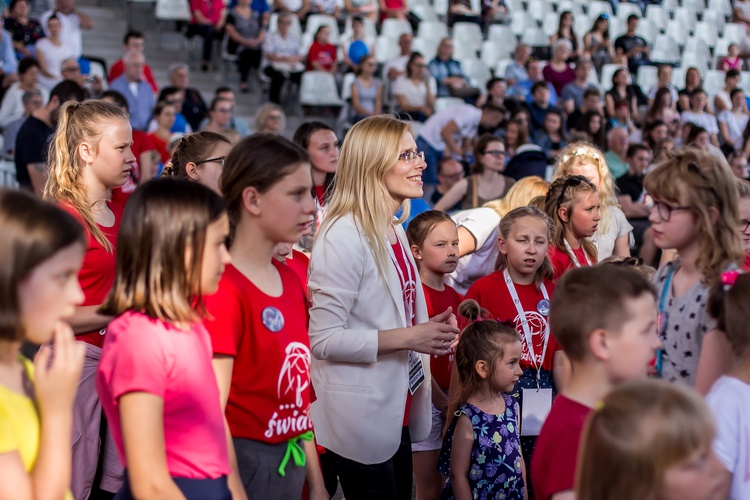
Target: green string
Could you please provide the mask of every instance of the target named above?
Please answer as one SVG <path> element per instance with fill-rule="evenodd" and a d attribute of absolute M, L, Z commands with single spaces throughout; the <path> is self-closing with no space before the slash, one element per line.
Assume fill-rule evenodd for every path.
<path fill-rule="evenodd" d="M 287 448 L 278 470 L 280 476 L 285 477 L 285 470 L 290 458 L 293 458 L 295 466 L 304 467 L 306 464 L 306 456 L 304 448 L 299 442 L 300 440 L 311 441 L 314 439 L 314 434 L 312 431 L 308 431 L 287 441 Z"/>

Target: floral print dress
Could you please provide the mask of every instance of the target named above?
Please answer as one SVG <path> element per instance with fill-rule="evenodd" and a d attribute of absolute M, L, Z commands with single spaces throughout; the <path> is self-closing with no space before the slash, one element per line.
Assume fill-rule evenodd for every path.
<path fill-rule="evenodd" d="M 472 424 L 474 441 L 471 456 L 471 463 L 468 480 L 472 490 L 472 495 L 475 500 L 524 500 L 525 488 L 522 472 L 523 467 L 522 463 L 518 422 L 518 406 L 511 395 L 502 395 L 506 405 L 506 411 L 499 415 L 485 413 L 469 403 L 461 405 L 444 439 L 438 464 L 439 471 L 446 477 L 450 477 L 450 459 L 452 440 L 458 418 L 463 415 L 469 418 Z M 454 499 L 451 481 L 448 480 L 441 495 L 441 499 Z"/>

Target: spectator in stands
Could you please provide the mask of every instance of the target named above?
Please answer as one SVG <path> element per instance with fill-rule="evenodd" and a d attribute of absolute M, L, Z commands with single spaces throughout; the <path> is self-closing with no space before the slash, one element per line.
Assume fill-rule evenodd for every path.
<path fill-rule="evenodd" d="M 659 89 L 664 88 L 668 89 L 671 100 L 671 107 L 675 110 L 678 99 L 678 89 L 671 83 L 672 75 L 672 66 L 668 64 L 659 64 L 657 71 L 657 83 L 651 87 L 648 94 L 649 104 L 650 106 L 653 102 Z"/>
<path fill-rule="evenodd" d="M 383 96 L 382 81 L 374 76 L 377 69 L 377 64 L 374 56 L 367 55 L 361 59 L 356 78 L 351 85 L 351 101 L 352 115 L 350 119 L 351 123 L 353 124 L 369 116 L 378 115 L 382 113 L 382 104 Z"/>
<path fill-rule="evenodd" d="M 231 119 L 234 111 L 232 102 L 226 99 L 218 98 L 214 98 L 211 103 L 209 113 L 209 120 L 203 130 L 220 134 L 222 134 L 229 137 L 228 133 L 233 130 L 231 127 Z"/>
<path fill-rule="evenodd" d="M 30 90 L 38 90 L 42 98 L 43 102 L 47 102 L 49 98 L 49 93 L 45 88 L 38 84 L 39 74 L 39 65 L 35 58 L 25 58 L 19 63 L 18 67 L 19 81 L 13 84 L 8 88 L 3 97 L 0 107 L 0 127 L 5 127 L 10 123 L 19 119 L 24 115 L 23 95 Z"/>
<path fill-rule="evenodd" d="M 3 131 L 4 143 L 4 151 L 10 155 L 14 155 L 16 144 L 17 135 L 21 127 L 28 117 L 42 106 L 44 102 L 41 92 L 37 89 L 26 90 L 22 96 L 23 114 L 21 117 L 11 122 L 5 126 Z"/>
<path fill-rule="evenodd" d="M 728 46 L 727 52 L 727 56 L 722 59 L 721 66 L 722 71 L 728 71 L 731 69 L 735 69 L 739 71 L 743 70 L 744 61 L 740 56 L 740 49 L 738 45 L 733 43 Z"/>
<path fill-rule="evenodd" d="M 646 40 L 642 37 L 636 34 L 639 18 L 636 14 L 630 14 L 627 20 L 627 30 L 625 34 L 617 38 L 615 42 L 615 53 L 619 63 L 627 64 L 630 71 L 633 75 L 636 75 L 639 67 L 645 64 L 649 64 L 650 49 Z"/>
<path fill-rule="evenodd" d="M 743 143 L 743 132 L 747 126 L 750 115 L 748 109 L 743 90 L 739 88 L 736 88 L 731 91 L 731 109 L 726 109 L 720 112 L 717 119 L 718 123 L 721 141 L 723 145 L 723 151 L 728 152 L 738 150 L 742 151 Z"/>
<path fill-rule="evenodd" d="M 268 24 L 268 10 L 262 12 L 254 7 L 249 0 L 238 0 L 237 4 L 228 14 L 225 28 L 227 37 L 227 51 L 237 56 L 237 66 L 240 76 L 239 88 L 242 93 L 249 93 L 249 75 L 251 70 L 257 71 L 260 67 L 262 56 L 262 45 L 266 35 L 264 26 Z"/>
<path fill-rule="evenodd" d="M 268 103 L 259 107 L 256 113 L 255 118 L 256 133 L 266 133 L 276 135 L 280 135 L 284 132 L 286 124 L 286 118 L 282 109 L 279 105 L 272 103 Z"/>
<path fill-rule="evenodd" d="M 563 115 L 561 111 L 555 108 L 548 111 L 544 120 L 543 127 L 534 134 L 534 143 L 543 149 L 548 158 L 551 162 L 555 160 L 560 150 L 567 146 L 567 139 L 564 126 Z"/>
<path fill-rule="evenodd" d="M 349 15 L 366 17 L 373 23 L 377 21 L 378 17 L 378 3 L 374 0 L 344 0 L 344 3 L 346 11 Z"/>
<path fill-rule="evenodd" d="M 195 88 L 189 86 L 189 68 L 187 64 L 179 62 L 171 65 L 168 71 L 168 75 L 171 85 L 184 93 L 181 112 L 184 116 L 192 130 L 198 130 L 200 123 L 207 115 L 207 107 L 199 91 Z"/>
<path fill-rule="evenodd" d="M 675 140 L 671 138 L 667 138 L 658 143 L 653 150 L 653 162 L 656 163 L 660 162 L 666 159 L 675 150 L 676 146 Z"/>
<path fill-rule="evenodd" d="M 674 103 L 672 100 L 672 90 L 666 87 L 663 87 L 658 89 L 652 99 L 646 115 L 646 123 L 657 121 L 661 121 L 669 127 L 670 135 L 676 136 L 679 132 L 680 120 L 680 114 L 674 108 Z"/>
<path fill-rule="evenodd" d="M 703 126 L 695 125 L 690 130 L 687 140 L 687 145 L 704 150 L 721 160 L 726 161 L 725 156 L 721 149 L 711 142 L 711 134 Z"/>
<path fill-rule="evenodd" d="M 307 63 L 306 67 L 307 71 L 321 71 L 329 73 L 336 74 L 337 70 L 337 47 L 330 43 L 330 27 L 326 25 L 320 25 L 317 30 L 307 55 Z"/>
<path fill-rule="evenodd" d="M 638 116 L 637 94 L 633 86 L 629 85 L 629 78 L 628 71 L 623 68 L 615 71 L 612 77 L 612 87 L 605 95 L 605 106 L 606 116 L 611 117 L 615 116 L 615 105 L 622 103 L 626 103 L 629 107 L 631 116 Z"/>
<path fill-rule="evenodd" d="M 503 78 L 495 77 L 487 81 L 486 86 L 486 93 L 479 97 L 476 102 L 476 106 L 480 107 L 487 103 L 491 103 L 494 106 L 500 108 L 508 108 L 506 101 L 507 82 Z"/>
<path fill-rule="evenodd" d="M 627 149 L 626 157 L 628 170 L 625 174 L 616 180 L 616 184 L 619 194 L 619 199 L 623 213 L 629 220 L 636 219 L 647 219 L 651 212 L 651 206 L 645 203 L 647 195 L 644 190 L 643 185 L 646 170 L 651 163 L 651 151 L 648 147 L 641 144 L 631 144 Z"/>
<path fill-rule="evenodd" d="M 342 37 L 341 42 L 341 46 L 344 57 L 344 62 L 349 70 L 356 72 L 360 60 L 354 61 L 351 59 L 349 54 L 352 44 L 358 41 L 364 43 L 367 48 L 367 53 L 361 55 L 373 55 L 376 41 L 373 37 L 367 35 L 364 19 L 360 17 L 356 17 L 351 21 L 352 34 Z M 411 37 L 409 40 L 409 50 L 411 50 Z"/>
<path fill-rule="evenodd" d="M 513 62 L 506 67 L 505 75 L 504 76 L 508 83 L 508 86 L 512 87 L 513 86 L 520 82 L 529 80 L 529 76 L 527 72 L 526 67 L 531 55 L 531 48 L 525 44 L 518 44 L 515 50 Z"/>
<path fill-rule="evenodd" d="M 340 0 L 311 0 L 311 14 L 318 14 L 327 15 L 337 19 L 340 17 L 340 10 L 343 4 Z"/>
<path fill-rule="evenodd" d="M 571 53 L 568 58 L 568 62 L 574 62 L 582 53 L 579 47 L 579 43 L 578 38 L 574 30 L 574 17 L 571 11 L 564 11 L 560 14 L 557 32 L 550 37 L 550 44 L 553 48 L 558 40 L 568 40 L 571 44 Z"/>
<path fill-rule="evenodd" d="M 590 89 L 596 89 L 596 86 L 589 81 L 592 65 L 589 59 L 581 57 L 578 60 L 574 71 L 575 75 L 575 79 L 564 87 L 560 99 L 562 103 L 562 107 L 568 115 L 572 114 L 574 110 L 583 106 L 584 96 L 585 92 Z"/>
<path fill-rule="evenodd" d="M 266 38 L 263 48 L 268 64 L 263 71 L 271 80 L 269 92 L 269 100 L 277 104 L 281 104 L 281 92 L 283 83 L 288 79 L 299 85 L 304 68 L 301 41 L 298 34 L 290 32 L 291 19 L 288 14 L 281 14 L 278 20 L 277 31 L 271 32 Z"/>
<path fill-rule="evenodd" d="M 600 91 L 594 87 L 589 87 L 583 94 L 582 103 L 580 106 L 576 105 L 574 110 L 568 114 L 567 129 L 572 132 L 582 130 L 582 119 L 585 114 L 590 111 L 595 111 L 603 115 L 603 110 L 602 99 Z"/>
<path fill-rule="evenodd" d="M 731 69 L 725 73 L 725 88 L 717 93 L 714 97 L 714 112 L 717 117 L 721 111 L 732 109 L 731 95 L 730 95 L 733 90 L 738 88 L 741 80 L 741 75 L 739 71 L 735 69 Z"/>
<path fill-rule="evenodd" d="M 607 151 L 605 155 L 609 169 L 614 179 L 618 178 L 625 174 L 628 170 L 627 160 L 628 142 L 629 137 L 626 129 L 622 128 L 613 128 L 607 134 Z"/>
<path fill-rule="evenodd" d="M 407 20 L 407 16 L 409 12 L 409 8 L 406 0 L 379 0 L 380 17 L 381 21 L 387 18 L 394 18 L 396 19 Z"/>
<path fill-rule="evenodd" d="M 11 34 L 14 48 L 19 60 L 28 57 L 36 57 L 36 42 L 45 36 L 44 29 L 38 20 L 29 18 L 29 5 L 28 0 L 11 0 L 9 7 L 9 11 L 10 15 L 5 19 L 4 26 L 5 30 Z"/>
<path fill-rule="evenodd" d="M 386 62 L 383 72 L 391 83 L 406 73 L 406 67 L 412 52 L 412 44 L 413 38 L 411 34 L 407 33 L 402 33 L 399 38 L 399 45 L 400 51 L 399 55 Z"/>
<path fill-rule="evenodd" d="M 154 106 L 153 115 L 158 125 L 157 129 L 148 135 L 159 155 L 162 164 L 166 164 L 169 160 L 171 155 L 167 147 L 173 134 L 172 129 L 175 120 L 176 108 L 172 105 L 165 101 L 161 101 Z"/>
<path fill-rule="evenodd" d="M 112 82 L 110 88 L 117 91 L 127 98 L 130 122 L 133 129 L 147 131 L 156 101 L 154 91 L 150 85 L 144 78 L 145 59 L 142 53 L 133 51 L 126 54 L 124 58 L 124 73 Z"/>
<path fill-rule="evenodd" d="M 274 4 L 277 10 L 282 13 L 294 15 L 301 21 L 305 20 L 311 8 L 311 0 L 274 0 Z"/>
<path fill-rule="evenodd" d="M 623 102 L 620 102 L 615 107 L 615 114 L 608 120 L 608 129 L 619 128 L 624 129 L 629 136 L 637 132 L 637 128 L 633 122 L 628 104 Z"/>
<path fill-rule="evenodd" d="M 138 31 L 131 30 L 126 33 L 123 41 L 124 53 L 135 52 L 144 53 L 145 45 L 145 39 L 142 33 Z M 111 66 L 107 80 L 111 83 L 124 73 L 124 59 L 119 59 Z M 144 78 L 151 86 L 155 94 L 159 92 L 158 85 L 149 64 L 145 64 L 144 69 Z"/>
<path fill-rule="evenodd" d="M 440 159 L 438 163 L 438 183 L 430 198 L 431 203 L 434 207 L 442 197 L 458 182 L 465 178 L 465 173 L 464 168 L 461 163 L 451 156 L 447 156 Z M 445 211 L 452 212 L 461 209 L 461 204 L 460 202 Z"/>
<path fill-rule="evenodd" d="M 504 111 L 491 105 L 486 105 L 480 109 L 472 105 L 464 104 L 443 109 L 430 117 L 422 127 L 416 140 L 418 150 L 424 151 L 427 168 L 423 171 L 422 180 L 425 185 L 437 185 L 437 166 L 440 159 L 445 156 L 452 156 L 459 159 L 471 151 L 471 141 L 476 135 L 480 126 L 490 130 L 497 127 L 504 117 Z"/>
<path fill-rule="evenodd" d="M 191 22 L 186 33 L 186 37 L 200 36 L 203 40 L 202 61 L 201 66 L 202 72 L 207 72 L 211 63 L 213 52 L 213 46 L 214 40 L 221 37 L 225 22 L 227 13 L 226 5 L 223 1 L 201 0 L 190 0 Z"/>
<path fill-rule="evenodd" d="M 614 51 L 609 32 L 609 15 L 605 13 L 599 15 L 596 19 L 590 31 L 584 37 L 584 52 L 589 53 L 597 72 L 600 73 L 603 66 L 612 62 L 614 58 Z"/>
<path fill-rule="evenodd" d="M 678 100 L 677 109 L 679 113 L 690 109 L 690 97 L 693 91 L 701 87 L 702 81 L 700 71 L 694 67 L 689 67 L 685 73 L 685 87 L 678 92 Z"/>
<path fill-rule="evenodd" d="M 557 110 L 557 108 L 550 105 L 550 101 L 549 90 L 546 82 L 541 81 L 535 83 L 532 87 L 532 100 L 527 106 L 530 116 L 530 132 L 534 134 L 542 129 L 546 115 L 551 110 Z"/>
<path fill-rule="evenodd" d="M 727 160 L 732 171 L 735 176 L 740 179 L 746 180 L 748 176 L 748 163 L 747 158 L 745 154 L 742 150 L 738 150 L 733 152 L 728 155 Z"/>
<path fill-rule="evenodd" d="M 66 80 L 55 86 L 51 91 L 49 100 L 46 105 L 33 112 L 26 120 L 18 132 L 15 149 L 15 163 L 17 180 L 21 188 L 32 190 L 40 196 L 46 182 L 46 160 L 48 141 L 54 133 L 59 108 L 66 102 L 71 101 L 82 102 L 86 97 L 86 91 L 75 82 Z"/>
<path fill-rule="evenodd" d="M 547 82 L 551 83 L 558 96 L 562 93 L 563 88 L 569 83 L 575 80 L 575 73 L 573 69 L 567 62 L 571 56 L 573 47 L 570 41 L 566 39 L 560 39 L 553 44 L 552 49 L 552 58 L 548 65 L 544 67 L 542 74 Z"/>
<path fill-rule="evenodd" d="M 79 58 L 82 56 L 82 30 L 90 30 L 94 24 L 89 16 L 75 8 L 74 4 L 74 0 L 55 0 L 55 9 L 45 12 L 40 19 L 41 24 L 49 30 L 47 20 L 53 15 L 58 18 L 60 25 L 60 30 L 59 35 L 60 39 L 69 51 L 72 57 Z M 47 37 L 51 33 L 47 31 Z"/>
<path fill-rule="evenodd" d="M 518 82 L 508 90 L 508 97 L 524 102 L 530 102 L 532 99 L 531 92 L 531 88 L 535 82 L 541 81 L 545 81 L 541 67 L 540 62 L 534 58 L 529 58 L 526 63 L 527 80 L 523 80 Z M 548 82 L 548 86 L 550 93 L 550 105 L 556 105 L 558 98 L 558 94 L 552 84 Z M 561 43 L 565 43 L 563 40 Z"/>
<path fill-rule="evenodd" d="M 0 94 L 12 84 L 18 80 L 17 67 L 18 69 L 18 61 L 13 46 L 13 41 L 11 35 L 3 29 L 0 29 L 0 85 L 2 88 Z"/>
<path fill-rule="evenodd" d="M 719 144 L 718 139 L 718 125 L 715 117 L 706 112 L 707 102 L 707 96 L 705 91 L 699 87 L 692 92 L 690 98 L 690 110 L 681 112 L 681 117 L 682 123 L 690 122 L 704 128 L 709 134 L 711 144 L 718 148 Z"/>
<path fill-rule="evenodd" d="M 176 111 L 174 124 L 170 132 L 175 133 L 185 134 L 193 132 L 192 127 L 188 124 L 184 115 L 179 111 L 183 109 L 185 91 L 170 86 L 162 88 L 158 97 L 157 102 L 165 102 L 174 106 Z M 149 125 L 148 132 L 154 132 L 158 126 L 158 125 L 154 119 Z"/>
<path fill-rule="evenodd" d="M 505 133 L 506 163 L 510 161 L 517 153 L 521 147 L 529 143 L 529 132 L 527 127 L 517 120 L 512 120 L 507 123 Z"/>
<path fill-rule="evenodd" d="M 462 210 L 480 207 L 489 201 L 499 199 L 505 196 L 515 180 L 503 174 L 506 164 L 505 146 L 501 140 L 490 134 L 484 134 L 476 142 L 473 148 L 474 162 L 471 175 L 456 182 L 446 194 L 435 205 L 436 210 L 448 211 L 452 207 L 459 204 Z"/>
<path fill-rule="evenodd" d="M 236 130 L 240 137 L 244 137 L 250 134 L 250 129 L 247 121 L 243 118 L 232 114 L 230 124 L 230 128 Z M 214 99 L 223 99 L 229 101 L 234 109 L 236 108 L 236 98 L 235 93 L 230 87 L 222 86 L 215 89 Z M 208 121 L 208 117 L 201 122 L 201 128 L 204 128 Z"/>
<path fill-rule="evenodd" d="M 460 62 L 452 58 L 453 52 L 453 40 L 448 37 L 442 39 L 439 45 L 436 57 L 429 64 L 429 70 L 431 74 L 435 79 L 437 83 L 437 97 L 443 97 L 454 96 L 467 99 L 476 98 L 479 94 L 478 89 L 470 87 L 468 78 L 463 72 Z"/>
<path fill-rule="evenodd" d="M 643 130 L 641 143 L 653 150 L 659 142 L 670 137 L 669 128 L 661 119 L 647 122 Z"/>
<path fill-rule="evenodd" d="M 510 18 L 510 14 L 507 6 L 504 0 L 482 0 L 481 9 L 482 7 L 482 21 L 485 28 L 494 23 L 501 23 L 505 24 L 509 22 Z"/>
<path fill-rule="evenodd" d="M 581 126 L 580 131 L 586 136 L 586 140 L 601 150 L 606 150 L 606 128 L 604 125 L 604 118 L 600 111 L 596 110 L 591 110 L 584 113 L 581 119 Z"/>
<path fill-rule="evenodd" d="M 50 16 L 47 20 L 47 37 L 39 40 L 36 44 L 36 56 L 40 66 L 40 82 L 45 88 L 50 89 L 62 80 L 61 67 L 63 61 L 68 58 L 74 57 L 72 50 L 64 44 L 60 37 L 61 29 L 61 24 L 58 16 Z"/>
<path fill-rule="evenodd" d="M 481 11 L 479 12 L 472 9 L 472 5 L 470 0 L 449 0 L 449 8 L 448 12 L 447 25 L 452 28 L 456 22 L 467 22 L 479 24 L 481 26 L 482 21 L 481 16 Z"/>
<path fill-rule="evenodd" d="M 427 69 L 424 57 L 418 52 L 413 52 L 407 65 L 406 75 L 397 79 L 393 86 L 393 93 L 395 97 L 400 111 L 408 115 L 414 120 L 423 122 L 433 114 L 437 87 L 435 81 Z"/>
<path fill-rule="evenodd" d="M 750 37 L 750 1 L 746 0 L 736 0 L 732 2 L 733 6 L 733 21 L 740 24 L 744 25 L 746 30 L 746 34 Z"/>

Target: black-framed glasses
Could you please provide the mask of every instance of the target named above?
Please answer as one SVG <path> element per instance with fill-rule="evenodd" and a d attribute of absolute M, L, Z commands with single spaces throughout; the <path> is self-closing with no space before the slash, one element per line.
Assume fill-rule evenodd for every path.
<path fill-rule="evenodd" d="M 199 161 L 194 163 L 197 165 L 214 162 L 218 163 L 222 166 L 224 166 L 225 160 L 226 157 L 222 156 L 223 157 L 217 157 Z"/>
<path fill-rule="evenodd" d="M 740 222 L 740 232 L 744 233 L 747 232 L 750 227 L 750 220 L 744 219 L 743 218 Z"/>
<path fill-rule="evenodd" d="M 656 210 L 661 220 L 667 222 L 671 219 L 672 212 L 677 211 L 681 211 L 690 210 L 693 208 L 686 206 L 676 206 L 670 205 L 666 203 L 658 201 L 654 201 L 653 209 L 657 209 Z"/>
<path fill-rule="evenodd" d="M 415 151 L 407 151 L 400 154 L 398 158 L 403 160 L 408 163 L 413 163 L 419 157 L 423 162 L 425 159 L 425 153 L 422 151 Z"/>
<path fill-rule="evenodd" d="M 486 155 L 491 155 L 495 157 L 502 157 L 506 156 L 506 152 L 501 150 L 488 150 L 483 153 Z"/>
<path fill-rule="evenodd" d="M 572 175 L 567 177 L 566 177 L 558 199 L 556 205 L 559 208 L 563 201 L 568 187 L 576 187 L 585 183 L 590 185 L 590 181 L 587 177 L 580 175 Z"/>

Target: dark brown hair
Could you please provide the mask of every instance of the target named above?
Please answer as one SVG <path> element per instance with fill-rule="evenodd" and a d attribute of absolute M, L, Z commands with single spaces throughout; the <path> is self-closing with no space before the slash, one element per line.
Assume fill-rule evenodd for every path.
<path fill-rule="evenodd" d="M 484 170 L 484 166 L 479 158 L 485 154 L 488 144 L 492 142 L 498 142 L 505 146 L 504 140 L 490 133 L 485 133 L 477 139 L 473 149 L 474 162 L 472 168 L 472 174 L 481 174 Z M 519 140 L 522 134 L 519 131 Z"/>
<path fill-rule="evenodd" d="M 32 272 L 36 267 L 60 251 L 76 243 L 85 248 L 87 243 L 83 227 L 74 217 L 56 206 L 26 192 L 0 189 L 0 254 L 2 258 L 0 268 L 0 340 L 19 341 L 24 338 L 24 330 L 21 321 L 20 302 L 18 292 L 19 286 Z"/>
<path fill-rule="evenodd" d="M 421 248 L 430 232 L 439 224 L 443 222 L 449 222 L 455 225 L 454 221 L 445 212 L 437 210 L 429 210 L 419 214 L 410 221 L 406 231 L 406 235 L 410 245 L 415 245 Z"/>
<path fill-rule="evenodd" d="M 725 333 L 731 344 L 736 356 L 743 356 L 747 354 L 750 343 L 750 308 L 748 304 L 750 300 L 750 274 L 740 273 L 733 285 L 724 285 L 718 281 L 712 288 L 709 296 L 708 309 L 709 314 L 717 320 L 717 328 Z"/>
<path fill-rule="evenodd" d="M 202 131 L 186 135 L 180 139 L 175 148 L 170 161 L 164 167 L 162 176 L 169 177 L 175 177 L 188 180 L 188 176 L 186 168 L 188 163 L 197 163 L 202 161 L 208 159 L 214 147 L 221 142 L 231 144 L 230 140 L 222 134 L 208 131 Z"/>

